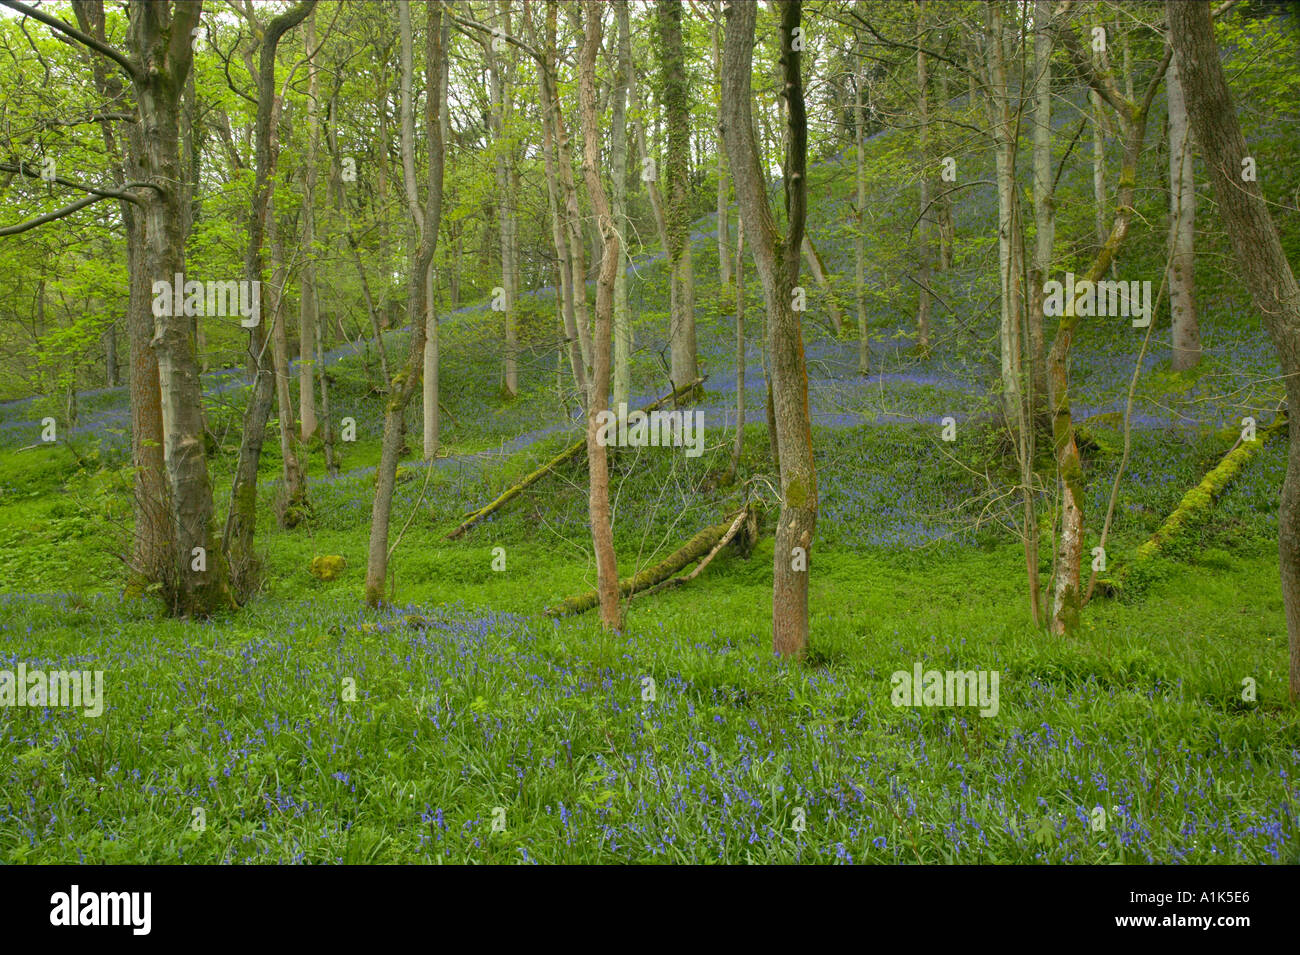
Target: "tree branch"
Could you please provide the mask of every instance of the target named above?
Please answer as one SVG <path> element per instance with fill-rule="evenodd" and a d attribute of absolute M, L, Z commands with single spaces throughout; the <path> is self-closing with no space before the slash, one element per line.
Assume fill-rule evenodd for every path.
<path fill-rule="evenodd" d="M 57 17 L 39 10 L 17 0 L 0 0 L 0 3 L 59 31 L 115 62 L 133 81 L 138 77 L 138 68 L 126 55 L 80 30 Z"/>
<path fill-rule="evenodd" d="M 85 207 L 109 198 L 127 199 L 133 202 L 139 201 L 125 194 L 119 195 L 92 195 L 86 196 L 62 208 L 27 221 L 11 226 L 0 229 L 0 237 L 18 234 L 55 220 L 63 218 L 76 212 Z"/>

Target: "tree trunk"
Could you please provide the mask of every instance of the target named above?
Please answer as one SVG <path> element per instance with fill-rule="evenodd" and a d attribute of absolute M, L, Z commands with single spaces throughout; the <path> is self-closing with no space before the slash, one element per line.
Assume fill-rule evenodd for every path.
<path fill-rule="evenodd" d="M 657 0 L 656 25 L 661 53 L 660 72 L 660 89 L 666 119 L 667 133 L 664 172 L 667 181 L 665 214 L 668 242 L 667 250 L 675 294 L 670 321 L 671 376 L 674 388 L 698 377 L 694 305 L 693 265 L 690 238 L 690 184 L 687 164 L 690 145 L 690 109 L 687 66 L 682 31 L 681 0 Z"/>
<path fill-rule="evenodd" d="M 573 277 L 573 264 L 570 258 L 569 229 L 559 183 L 559 161 L 552 113 L 557 107 L 552 100 L 550 84 L 546 70 L 538 69 L 539 98 L 543 131 L 543 152 L 548 191 L 548 204 L 552 229 L 552 240 L 556 250 L 559 276 L 557 291 L 558 306 L 568 348 L 571 369 L 576 389 L 584 404 L 587 399 L 588 379 L 586 359 L 577 323 Z M 548 44 L 548 63 L 554 64 L 553 44 Z M 536 37 L 529 20 L 529 32 L 536 43 Z"/>
<path fill-rule="evenodd" d="M 827 309 L 837 336 L 841 333 L 843 328 L 843 316 L 835 297 L 834 288 L 820 256 L 809 235 L 805 233 L 802 251 L 809 267 L 811 273 L 826 297 Z"/>
<path fill-rule="evenodd" d="M 315 361 L 318 318 L 318 304 L 316 282 L 316 250 L 314 200 L 317 181 L 317 163 L 320 139 L 320 127 L 317 110 L 317 98 L 319 93 L 318 68 L 314 51 L 316 44 L 314 11 L 306 17 L 304 34 L 308 60 L 308 97 L 307 101 L 308 137 L 304 166 L 302 204 L 302 231 L 303 263 L 300 281 L 299 342 L 298 358 L 299 410 L 301 421 L 300 439 L 305 443 L 311 440 L 318 427 L 315 405 Z"/>
<path fill-rule="evenodd" d="M 171 588 L 177 562 L 171 531 L 171 503 L 165 467 L 162 411 L 157 359 L 150 345 L 154 331 L 151 278 L 144 265 L 147 253 L 143 211 L 135 204 L 124 200 L 119 203 L 126 234 L 127 271 L 129 284 L 126 323 L 128 348 L 133 484 L 133 535 L 131 561 L 131 574 L 146 583 L 159 583 Z M 121 181 L 144 181 L 147 176 L 144 139 L 139 123 L 124 123 L 124 146 L 119 146 L 111 119 L 101 119 L 101 130 L 109 156 L 117 156 L 123 167 Z M 80 0 L 72 5 L 81 30 L 105 43 L 105 18 L 102 0 Z M 124 95 L 122 79 L 99 57 L 91 58 L 96 87 L 108 102 Z"/>
<path fill-rule="evenodd" d="M 190 341 L 189 324 L 184 315 L 155 316 L 152 346 L 157 359 L 161 398 L 165 468 L 171 497 L 175 571 L 174 590 L 168 596 L 173 612 L 185 615 L 208 615 L 228 601 L 226 574 L 214 533 L 214 503 L 205 450 L 199 372 Z M 202 4 L 177 4 L 171 18 L 165 3 L 132 7 L 127 37 L 139 67 L 133 81 L 142 126 L 146 179 L 158 187 L 143 191 L 146 242 L 143 269 L 145 276 L 165 277 L 170 283 L 185 272 L 185 252 L 181 234 L 181 197 L 176 185 L 184 178 L 179 166 L 179 99 L 192 62 L 190 34 L 198 19 Z"/>
<path fill-rule="evenodd" d="M 865 287 L 865 240 L 864 223 L 866 200 L 865 123 L 863 93 L 866 82 L 866 66 L 859 66 L 855 79 L 854 129 L 856 144 L 856 203 L 854 212 L 855 230 L 855 294 L 859 339 L 859 373 L 866 376 L 870 370 L 870 362 Z"/>
<path fill-rule="evenodd" d="M 1106 211 L 1108 207 L 1105 177 L 1105 113 L 1100 95 L 1095 90 L 1089 90 L 1089 101 L 1092 107 L 1093 147 L 1092 157 L 1094 204 L 1094 223 L 1098 250 L 1105 244 L 1108 234 Z"/>
<path fill-rule="evenodd" d="M 726 484 L 731 484 L 738 474 L 743 450 L 743 439 L 745 423 L 745 372 L 746 344 L 744 324 L 745 307 L 744 292 L 744 221 L 740 218 L 737 222 L 737 244 L 735 261 L 736 307 L 735 305 L 737 375 L 736 379 L 737 405 L 736 431 Z"/>
<path fill-rule="evenodd" d="M 1060 635 L 1076 628 L 1083 600 L 1080 588 L 1080 566 L 1083 547 L 1083 526 L 1084 478 L 1068 396 L 1068 360 L 1074 332 L 1078 323 L 1074 300 L 1066 302 L 1048 358 L 1048 378 L 1054 449 L 1062 493 L 1060 542 L 1057 549 L 1052 600 L 1051 629 Z M 1100 72 L 1082 51 L 1078 39 L 1068 27 L 1060 33 L 1076 69 L 1086 77 L 1093 90 L 1113 108 L 1123 133 L 1124 154 L 1118 182 L 1116 209 L 1110 232 L 1084 279 L 1089 282 L 1099 281 L 1106 273 L 1127 236 L 1134 210 L 1137 168 L 1144 140 L 1150 105 L 1170 60 L 1168 52 L 1153 74 L 1141 103 L 1125 100 L 1109 72 Z"/>
<path fill-rule="evenodd" d="M 445 109 L 447 88 L 442 82 L 442 59 L 445 54 L 442 33 L 442 4 L 426 4 L 426 89 L 432 92 L 426 98 L 425 122 L 428 145 L 428 168 L 427 191 L 416 252 L 407 280 L 407 324 L 410 329 L 410 348 L 403 369 L 391 382 L 385 408 L 384 427 L 372 509 L 365 587 L 365 601 L 373 608 L 383 603 L 389 558 L 388 537 L 397 467 L 403 440 L 405 410 L 421 379 L 426 344 L 428 275 L 436 247 L 441 216 L 445 152 L 440 116 Z M 401 0 L 403 43 L 409 49 L 411 29 L 408 0 Z M 414 155 L 413 132 L 403 136 L 402 151 Z M 403 57 L 404 86 L 410 83 L 411 57 Z M 416 193 L 416 183 L 409 182 L 406 189 L 408 197 Z M 415 165 L 404 163 L 404 169 Z"/>
<path fill-rule="evenodd" d="M 919 184 L 920 218 L 917 228 L 917 282 L 919 289 L 917 316 L 917 346 L 922 351 L 928 350 L 930 342 L 931 297 L 929 288 L 931 251 L 933 244 L 930 207 L 929 104 L 929 83 L 927 57 L 923 45 L 925 34 L 925 0 L 917 0 L 917 52 L 916 56 L 919 114 L 919 148 L 921 171 Z"/>
<path fill-rule="evenodd" d="M 250 329 L 248 356 L 255 377 L 244 416 L 240 451 L 231 490 L 222 546 L 236 600 L 245 600 L 258 587 L 259 564 L 254 551 L 258 473 L 265 432 L 275 394 L 274 354 L 269 354 L 268 308 L 262 308 L 257 324 Z M 315 4 L 304 1 L 271 21 L 261 41 L 256 72 L 258 99 L 255 127 L 256 159 L 255 177 L 248 224 L 249 238 L 244 265 L 245 280 L 263 286 L 263 240 L 271 208 L 272 186 L 278 160 L 277 113 L 275 78 L 276 53 L 281 37 L 305 18 Z"/>
<path fill-rule="evenodd" d="M 277 512 L 280 527 L 293 528 L 300 522 L 307 504 L 306 480 L 298 457 L 296 442 L 295 415 L 292 402 L 289 363 L 287 325 L 283 300 L 288 280 L 288 273 L 277 218 L 275 213 L 272 186 L 272 197 L 268 211 L 267 233 L 271 249 L 272 281 L 264 290 L 264 302 L 272 328 L 272 347 L 275 376 L 278 425 L 283 471 L 283 486 Z"/>
<path fill-rule="evenodd" d="M 501 260 L 501 285 L 504 295 L 504 323 L 503 396 L 511 400 L 518 396 L 517 343 L 517 268 L 515 241 L 515 204 L 512 188 L 515 154 L 510 133 L 513 110 L 513 68 L 510 59 L 503 63 L 493 48 L 494 38 L 485 42 L 484 50 L 489 72 L 490 122 L 494 145 L 498 229 Z M 511 30 L 509 3 L 503 0 L 498 3 L 503 31 L 508 35 Z"/>
<path fill-rule="evenodd" d="M 1008 426 L 1014 429 L 1020 413 L 1022 384 L 1021 338 L 1022 286 L 1022 270 L 1018 255 L 1021 245 L 1012 234 L 1018 223 L 1016 172 L 1016 119 L 1012 109 L 1005 47 L 1003 8 L 1000 1 L 985 5 L 988 67 L 987 102 L 990 127 L 994 135 L 997 187 L 999 202 L 999 263 L 1001 294 L 1000 342 L 1003 409 Z"/>
<path fill-rule="evenodd" d="M 612 208 L 615 226 L 620 239 L 614 291 L 614 360 L 612 404 L 616 409 L 626 405 L 630 396 L 631 317 L 628 296 L 627 271 L 629 264 L 627 241 L 629 233 L 626 200 L 628 138 L 627 133 L 627 88 L 632 67 L 628 5 L 626 0 L 619 0 L 615 6 L 618 33 L 616 77 L 612 91 L 613 109 L 611 141 Z"/>
<path fill-rule="evenodd" d="M 1180 77 L 1194 136 L 1206 160 L 1223 224 L 1232 242 L 1241 276 L 1251 295 L 1277 351 L 1286 386 L 1289 415 L 1289 456 L 1279 511 L 1279 552 L 1281 583 L 1289 642 L 1289 693 L 1292 703 L 1300 701 L 1300 416 L 1294 409 L 1300 409 L 1300 290 L 1258 181 L 1242 178 L 1242 160 L 1250 154 L 1238 122 L 1213 35 L 1208 6 L 1170 2 L 1166 6 L 1172 44 L 1178 57 Z"/>
<path fill-rule="evenodd" d="M 1202 357 L 1195 294 L 1194 255 L 1195 201 L 1192 142 L 1189 135 L 1187 109 L 1178 66 L 1178 58 L 1175 54 L 1168 71 L 1167 89 L 1169 128 L 1170 216 L 1170 263 L 1167 280 L 1171 315 L 1172 369 L 1178 371 L 1195 367 Z"/>
<path fill-rule="evenodd" d="M 606 446 L 597 438 L 600 428 L 598 419 L 607 409 L 610 374 L 610 351 L 612 330 L 614 277 L 619 265 L 619 239 L 599 169 L 599 118 L 596 105 L 595 62 L 600 45 L 601 5 L 597 0 L 585 0 L 586 27 L 580 62 L 579 93 L 581 119 L 584 141 L 582 169 L 588 193 L 603 239 L 602 263 L 597 285 L 595 320 L 593 381 L 587 406 L 587 440 L 589 475 L 589 515 L 595 555 L 602 627 L 616 630 L 622 625 L 616 557 L 613 544 Z"/>
<path fill-rule="evenodd" d="M 1055 208 L 1051 140 L 1051 60 L 1052 50 L 1051 16 L 1052 0 L 1037 0 L 1034 12 L 1034 70 L 1033 198 L 1036 236 L 1029 292 L 1030 302 L 1028 321 L 1029 357 L 1032 371 L 1027 377 L 1030 387 L 1030 407 L 1035 418 L 1044 412 L 1047 392 L 1043 311 L 1044 283 L 1049 279 L 1053 257 L 1055 229 Z"/>
<path fill-rule="evenodd" d="M 728 216 L 729 211 L 727 166 L 725 146 L 720 135 L 714 144 L 716 156 L 717 198 L 716 210 L 717 220 L 717 244 L 719 263 L 719 288 L 725 288 L 731 283 L 731 255 Z M 717 84 L 718 105 L 717 122 L 719 130 L 723 124 L 721 97 L 721 51 L 720 46 L 721 0 L 714 0 L 710 7 L 713 19 L 711 34 L 713 64 Z"/>
<path fill-rule="evenodd" d="M 776 426 L 782 502 L 774 555 L 773 642 L 775 652 L 783 656 L 803 656 L 808 643 L 808 579 L 817 510 L 816 472 L 813 459 L 806 369 L 799 318 L 792 308 L 792 292 L 798 281 L 806 208 L 806 163 L 807 129 L 800 67 L 801 53 L 794 48 L 801 11 L 799 0 L 781 2 L 781 62 L 789 128 L 788 162 L 784 177 L 789 231 L 782 240 L 768 205 L 751 112 L 752 60 L 757 9 L 755 4 L 733 3 L 728 7 L 723 68 L 723 95 L 726 117 L 724 133 L 736 194 L 762 282 L 767 309 L 771 383 Z"/>

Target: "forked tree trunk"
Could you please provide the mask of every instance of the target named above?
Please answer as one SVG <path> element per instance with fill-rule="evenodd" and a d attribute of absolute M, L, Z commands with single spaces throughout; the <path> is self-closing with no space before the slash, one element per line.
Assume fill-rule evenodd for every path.
<path fill-rule="evenodd" d="M 1194 135 L 1208 166 L 1223 225 L 1231 239 L 1240 272 L 1276 349 L 1286 385 L 1289 414 L 1289 456 L 1279 510 L 1279 550 L 1281 585 L 1287 624 L 1289 651 L 1289 693 L 1292 703 L 1300 701 L 1300 412 L 1300 290 L 1258 181 L 1243 175 L 1243 160 L 1251 154 L 1243 137 L 1219 58 L 1210 20 L 1210 8 L 1204 4 L 1166 3 L 1172 43 L 1178 58 L 1183 89 Z"/>
<path fill-rule="evenodd" d="M 1048 358 L 1048 378 L 1054 449 L 1061 488 L 1061 528 L 1054 571 L 1051 630 L 1061 635 L 1076 628 L 1082 604 L 1080 568 L 1084 542 L 1084 477 L 1068 396 L 1068 358 L 1078 320 L 1074 301 L 1067 301 Z M 1059 33 L 1076 68 L 1087 78 L 1090 86 L 1113 110 L 1122 129 L 1124 147 L 1114 219 L 1110 233 L 1084 278 L 1088 283 L 1099 281 L 1112 266 L 1116 254 L 1127 236 L 1133 214 L 1138 163 L 1144 141 L 1150 105 L 1169 63 L 1168 52 L 1154 72 L 1141 102 L 1127 101 L 1110 73 L 1097 70 L 1083 51 L 1069 24 Z"/>
<path fill-rule="evenodd" d="M 153 348 L 158 360 L 165 466 L 172 505 L 172 534 L 176 574 L 169 600 L 174 613 L 189 616 L 208 615 L 228 602 L 227 578 L 214 530 L 215 509 L 205 450 L 199 370 L 191 345 L 189 323 L 185 315 L 155 316 Z M 167 4 L 132 6 L 127 38 L 138 66 L 133 81 L 143 134 L 146 179 L 160 187 L 143 191 L 145 240 L 144 275 L 171 282 L 185 271 L 181 200 L 177 185 L 183 178 L 179 163 L 179 99 L 192 62 L 190 31 L 198 21 L 201 3 L 184 3 L 170 10 Z"/>
<path fill-rule="evenodd" d="M 781 508 L 774 555 L 773 646 L 780 656 L 803 656 L 808 643 L 808 580 L 817 510 L 816 474 L 813 459 L 806 369 L 799 318 L 792 308 L 792 292 L 798 281 L 806 208 L 806 163 L 807 129 L 800 68 L 801 53 L 794 48 L 801 11 L 800 0 L 786 0 L 780 4 L 781 62 L 789 128 L 789 159 L 784 175 L 789 232 L 781 239 L 769 205 L 752 123 L 752 61 L 757 10 L 755 4 L 733 3 L 728 7 L 723 69 L 723 95 L 726 117 L 724 133 L 736 193 L 763 287 L 768 316 L 770 368 L 781 485 Z"/>

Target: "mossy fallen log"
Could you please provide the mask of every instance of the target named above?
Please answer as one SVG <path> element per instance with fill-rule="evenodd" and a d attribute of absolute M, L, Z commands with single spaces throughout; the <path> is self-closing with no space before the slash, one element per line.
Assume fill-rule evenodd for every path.
<path fill-rule="evenodd" d="M 1286 413 L 1279 413 L 1271 424 L 1257 432 L 1255 440 L 1238 442 L 1199 483 L 1185 494 L 1178 505 L 1147 540 L 1137 548 L 1131 561 L 1117 566 L 1111 575 L 1097 577 L 1099 591 L 1113 596 L 1121 593 L 1130 577 L 1143 566 L 1158 556 L 1190 526 L 1202 519 L 1240 471 L 1265 445 L 1269 439 L 1286 430 L 1287 418 Z"/>
<path fill-rule="evenodd" d="M 619 582 L 620 598 L 627 598 L 676 581 L 683 583 L 694 577 L 674 578 L 676 573 L 693 562 L 701 560 L 701 570 L 725 544 L 736 538 L 738 532 L 745 530 L 743 552 L 747 555 L 757 533 L 757 522 L 748 507 L 720 523 L 701 529 L 681 547 L 659 563 Z M 596 589 L 567 598 L 544 612 L 549 616 L 558 617 L 583 613 L 598 606 L 599 595 Z"/>
<path fill-rule="evenodd" d="M 574 443 L 543 465 L 530 473 L 487 505 L 466 515 L 466 519 L 447 535 L 447 539 L 456 540 L 478 523 L 499 509 L 526 489 L 561 465 L 585 452 L 586 441 L 585 437 Z M 657 409 L 672 400 L 689 396 L 702 385 L 704 378 L 698 379 L 651 403 L 640 410 L 647 413 Z"/>

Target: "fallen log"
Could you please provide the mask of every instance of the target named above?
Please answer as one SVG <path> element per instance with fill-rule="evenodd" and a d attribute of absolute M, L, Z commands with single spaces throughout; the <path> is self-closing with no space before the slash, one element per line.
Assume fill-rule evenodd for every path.
<path fill-rule="evenodd" d="M 746 533 L 744 554 L 748 552 L 757 533 L 757 519 L 751 508 L 744 508 L 726 521 L 704 528 L 661 562 L 619 582 L 620 597 L 627 598 L 670 586 L 678 585 L 694 578 L 726 544 L 732 541 L 744 527 Z M 599 601 L 598 592 L 594 590 L 567 598 L 544 612 L 549 616 L 555 617 L 579 614 L 598 606 Z M 674 577 L 676 573 L 694 561 L 701 561 L 699 566 L 687 577 Z"/>
<path fill-rule="evenodd" d="M 1287 415 L 1279 412 L 1272 423 L 1258 431 L 1254 441 L 1239 441 L 1199 483 L 1185 494 L 1173 512 L 1167 516 L 1160 526 L 1135 552 L 1131 562 L 1121 565 L 1108 577 L 1098 577 L 1097 583 L 1101 592 L 1113 596 L 1122 592 L 1127 578 L 1136 570 L 1156 557 L 1190 524 L 1194 523 L 1208 511 L 1243 467 L 1263 448 L 1269 439 L 1287 428 Z"/>
<path fill-rule="evenodd" d="M 575 442 L 545 464 L 530 473 L 487 505 L 468 514 L 465 520 L 447 535 L 447 539 L 454 540 L 462 536 L 475 525 L 499 509 L 526 489 L 559 466 L 586 451 L 586 436 L 582 440 Z M 683 386 L 639 410 L 647 413 L 659 408 L 668 402 L 690 394 L 703 383 L 704 378 L 698 378 L 694 382 Z"/>

